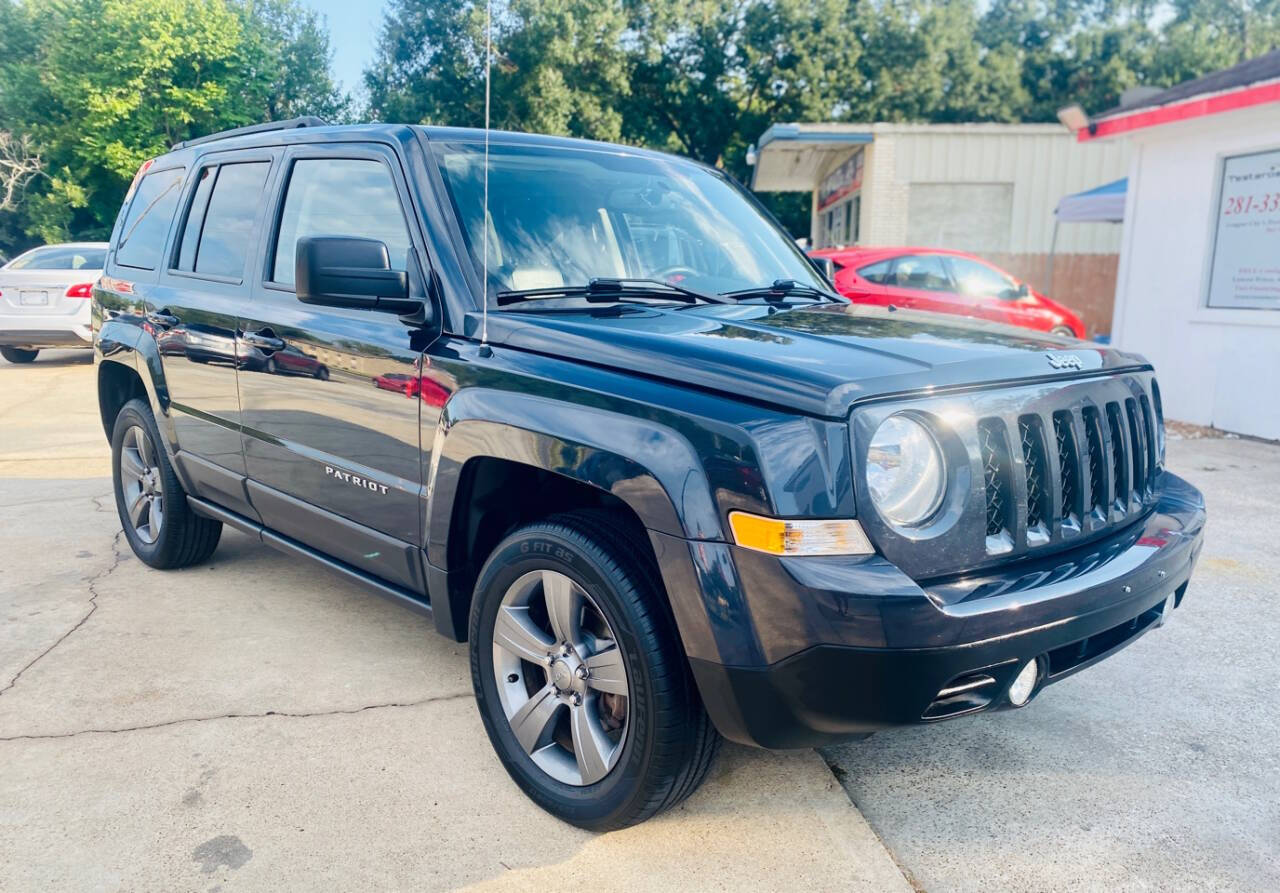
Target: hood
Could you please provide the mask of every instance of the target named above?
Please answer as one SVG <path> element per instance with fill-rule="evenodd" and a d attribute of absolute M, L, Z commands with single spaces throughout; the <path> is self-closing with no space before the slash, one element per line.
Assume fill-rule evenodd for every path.
<path fill-rule="evenodd" d="M 489 313 L 489 335 L 493 343 L 690 385 L 810 414 L 841 419 L 857 403 L 884 396 L 997 383 L 1040 381 L 1145 366 L 1143 358 L 1099 345 L 959 317 L 848 304 L 799 305 L 788 309 L 756 303 L 661 308 L 631 304 L 579 309 L 502 311 Z"/>

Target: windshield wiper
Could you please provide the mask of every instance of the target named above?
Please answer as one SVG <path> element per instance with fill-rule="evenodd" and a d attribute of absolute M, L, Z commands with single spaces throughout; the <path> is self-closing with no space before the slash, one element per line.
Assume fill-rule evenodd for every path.
<path fill-rule="evenodd" d="M 834 299 L 828 291 L 801 284 L 789 279 L 778 279 L 768 286 L 758 286 L 750 288 L 719 293 L 721 297 L 737 300 L 756 297 L 762 297 L 772 302 L 781 301 L 791 296 L 801 296 L 819 298 L 830 301 Z"/>
<path fill-rule="evenodd" d="M 496 295 L 496 303 L 501 307 L 536 299 L 580 297 L 590 303 L 612 303 L 624 298 L 661 298 L 691 304 L 701 301 L 716 303 L 728 303 L 723 297 L 704 294 L 684 287 L 658 280 L 596 277 L 585 286 L 562 286 L 532 289 L 499 291 Z"/>

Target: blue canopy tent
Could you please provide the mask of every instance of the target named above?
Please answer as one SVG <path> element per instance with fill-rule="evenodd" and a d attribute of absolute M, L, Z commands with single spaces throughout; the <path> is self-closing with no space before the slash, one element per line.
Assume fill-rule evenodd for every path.
<path fill-rule="evenodd" d="M 1122 178 L 1113 182 L 1102 185 L 1089 190 L 1063 197 L 1054 210 L 1057 222 L 1123 222 L 1127 184 L 1127 178 Z"/>
<path fill-rule="evenodd" d="M 1073 223 L 1092 222 L 1123 223 L 1128 178 L 1121 179 L 1084 191 L 1062 197 L 1055 209 L 1055 220 L 1046 272 L 1047 287 L 1052 291 L 1053 281 L 1053 264 L 1059 225 L 1063 222 Z"/>

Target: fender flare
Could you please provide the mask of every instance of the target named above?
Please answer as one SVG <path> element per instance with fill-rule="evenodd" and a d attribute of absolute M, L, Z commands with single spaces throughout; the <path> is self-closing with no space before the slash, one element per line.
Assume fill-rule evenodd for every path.
<path fill-rule="evenodd" d="M 474 387 L 458 391 L 446 406 L 436 431 L 426 489 L 428 496 L 426 528 L 429 562 L 447 570 L 447 544 L 463 469 L 469 460 L 482 457 L 504 459 L 566 477 L 608 492 L 630 506 L 647 529 L 686 539 L 723 541 L 723 527 L 701 463 L 690 441 L 673 429 L 609 410 L 521 393 Z"/>

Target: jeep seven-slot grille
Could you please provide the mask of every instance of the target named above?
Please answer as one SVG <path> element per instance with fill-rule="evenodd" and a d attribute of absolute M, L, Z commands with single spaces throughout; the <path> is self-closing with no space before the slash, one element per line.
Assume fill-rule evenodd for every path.
<path fill-rule="evenodd" d="M 1009 479 L 1009 457 L 1002 421 L 998 419 L 984 419 L 978 423 L 978 439 L 983 466 L 984 482 L 986 494 L 986 537 L 997 537 L 1013 525 L 1007 515 L 1014 504 Z"/>
<path fill-rule="evenodd" d="M 1084 406 L 1082 413 L 1088 451 L 1087 457 L 1090 485 L 1089 504 L 1086 509 L 1086 513 L 1100 512 L 1105 514 L 1107 502 L 1106 491 L 1106 480 L 1104 476 L 1103 439 L 1098 410 L 1092 406 Z"/>
<path fill-rule="evenodd" d="M 1039 417 L 1024 415 L 1019 418 L 1019 432 L 1023 454 L 1027 497 L 1027 525 L 1029 532 L 1047 536 L 1048 522 L 1052 513 L 1052 498 L 1049 488 L 1049 469 L 1043 434 Z"/>
<path fill-rule="evenodd" d="M 1080 504 L 1081 494 L 1079 465 L 1080 461 L 1071 412 L 1060 411 L 1053 414 L 1053 421 L 1059 467 L 1059 490 L 1061 497 L 1061 517 L 1064 523 L 1071 523 L 1077 527 L 1082 513 Z"/>
<path fill-rule="evenodd" d="M 993 554 L 1020 546 L 1039 547 L 1053 540 L 1097 531 L 1133 517 L 1154 497 L 1157 466 L 1158 411 L 1146 393 L 1095 403 L 1089 398 L 1070 407 L 1008 417 L 979 418 L 976 436 L 982 464 L 986 507 L 986 553 Z M 1021 462 L 1010 462 L 1006 434 L 1013 435 L 1015 422 L 1018 441 L 1013 450 Z M 1025 507 L 1025 515 L 1019 518 L 1018 505 Z"/>
<path fill-rule="evenodd" d="M 1120 417 L 1119 404 L 1112 401 L 1106 408 L 1111 445 L 1111 458 L 1113 507 L 1123 514 L 1128 504 L 1127 496 L 1129 489 L 1128 466 L 1125 458 L 1126 446 Z"/>

